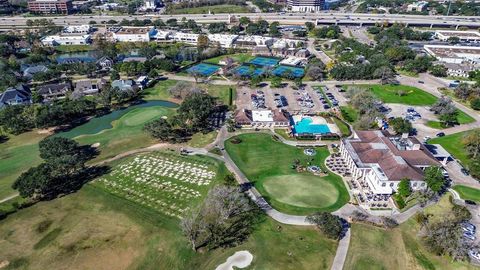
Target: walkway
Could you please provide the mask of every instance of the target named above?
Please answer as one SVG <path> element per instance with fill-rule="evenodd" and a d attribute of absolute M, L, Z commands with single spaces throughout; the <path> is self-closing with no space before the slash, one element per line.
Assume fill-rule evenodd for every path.
<path fill-rule="evenodd" d="M 342 270 L 348 253 L 349 246 L 351 235 L 351 231 L 349 228 L 345 235 L 339 242 L 331 269 L 332 270 Z"/>

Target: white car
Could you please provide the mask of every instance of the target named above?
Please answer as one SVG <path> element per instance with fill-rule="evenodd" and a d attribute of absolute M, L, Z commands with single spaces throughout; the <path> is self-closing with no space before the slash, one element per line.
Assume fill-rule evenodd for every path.
<path fill-rule="evenodd" d="M 468 255 L 469 254 L 471 258 L 473 258 L 477 260 L 480 260 L 480 252 L 479 254 L 478 250 L 474 250 L 472 249 L 468 251 Z"/>

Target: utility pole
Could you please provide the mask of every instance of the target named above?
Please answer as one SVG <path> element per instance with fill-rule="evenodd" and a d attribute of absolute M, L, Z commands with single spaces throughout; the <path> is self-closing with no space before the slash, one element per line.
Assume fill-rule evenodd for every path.
<path fill-rule="evenodd" d="M 448 7 L 446 16 L 449 16 L 449 14 L 451 6 L 451 0 L 449 0 L 449 6 Z"/>

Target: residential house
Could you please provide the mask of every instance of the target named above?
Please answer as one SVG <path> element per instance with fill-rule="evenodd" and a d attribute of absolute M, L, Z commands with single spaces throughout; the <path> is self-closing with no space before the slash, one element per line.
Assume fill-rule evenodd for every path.
<path fill-rule="evenodd" d="M 128 79 L 126 80 L 115 80 L 111 83 L 111 87 L 114 88 L 116 88 L 122 91 L 134 91 L 138 90 L 139 86 L 135 84 L 136 83 L 132 80 Z"/>
<path fill-rule="evenodd" d="M 112 68 L 114 64 L 113 60 L 108 57 L 104 56 L 103 57 L 98 60 L 97 60 L 96 64 L 99 69 L 103 70 L 107 70 L 107 71 L 111 69 Z"/>
<path fill-rule="evenodd" d="M 30 104 L 32 103 L 31 96 L 31 90 L 26 86 L 20 84 L 15 87 L 10 87 L 6 89 L 3 93 L 0 93 L 0 108 L 7 105 L 13 105 Z"/>
<path fill-rule="evenodd" d="M 23 76 L 29 79 L 30 79 L 36 74 L 42 72 L 47 72 L 48 70 L 48 68 L 46 66 L 42 65 L 36 65 L 34 66 L 30 66 L 24 69 L 23 74 Z"/>
<path fill-rule="evenodd" d="M 474 70 L 476 70 L 480 67 L 474 67 L 476 66 L 466 63 L 461 64 L 451 63 L 446 63 L 442 64 L 447 68 L 447 75 L 453 77 L 462 77 L 467 78 L 469 77 L 469 73 Z"/>
<path fill-rule="evenodd" d="M 48 84 L 40 86 L 36 89 L 38 94 L 42 96 L 44 101 L 54 100 L 58 99 L 65 98 L 68 93 L 71 89 L 71 87 L 70 83 L 57 83 L 53 84 Z"/>
<path fill-rule="evenodd" d="M 99 80 L 90 80 L 86 79 L 88 80 L 82 80 L 75 82 L 75 86 L 74 91 L 75 92 L 82 95 L 92 95 L 97 93 L 102 90 L 105 86 L 107 82 L 103 79 Z"/>

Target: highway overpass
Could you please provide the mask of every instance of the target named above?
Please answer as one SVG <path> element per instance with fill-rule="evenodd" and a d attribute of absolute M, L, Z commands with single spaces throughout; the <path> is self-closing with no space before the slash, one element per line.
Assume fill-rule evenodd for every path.
<path fill-rule="evenodd" d="M 253 20 L 263 19 L 270 22 L 277 21 L 283 24 L 299 25 L 309 21 L 318 25 L 357 25 L 361 26 L 366 25 L 373 25 L 377 23 L 402 23 L 409 26 L 438 27 L 459 27 L 480 28 L 480 18 L 472 16 L 425 16 L 419 15 L 379 14 L 347 13 L 337 13 L 323 12 L 321 13 L 289 13 L 285 14 L 273 13 L 240 13 L 234 14 L 237 18 L 245 16 Z M 118 16 L 96 15 L 78 15 L 39 17 L 7 16 L 0 17 L 0 28 L 6 29 L 19 28 L 25 28 L 27 20 L 42 19 L 48 19 L 57 25 L 72 25 L 87 24 L 91 21 L 95 21 L 98 24 L 102 24 L 110 20 L 120 21 L 124 19 L 129 20 L 137 19 L 141 20 L 146 19 L 158 19 L 167 20 L 174 17 L 180 21 L 183 17 L 194 20 L 198 23 L 225 22 L 229 20 L 229 14 L 196 14 L 174 15 L 152 15 L 126 15 Z"/>

